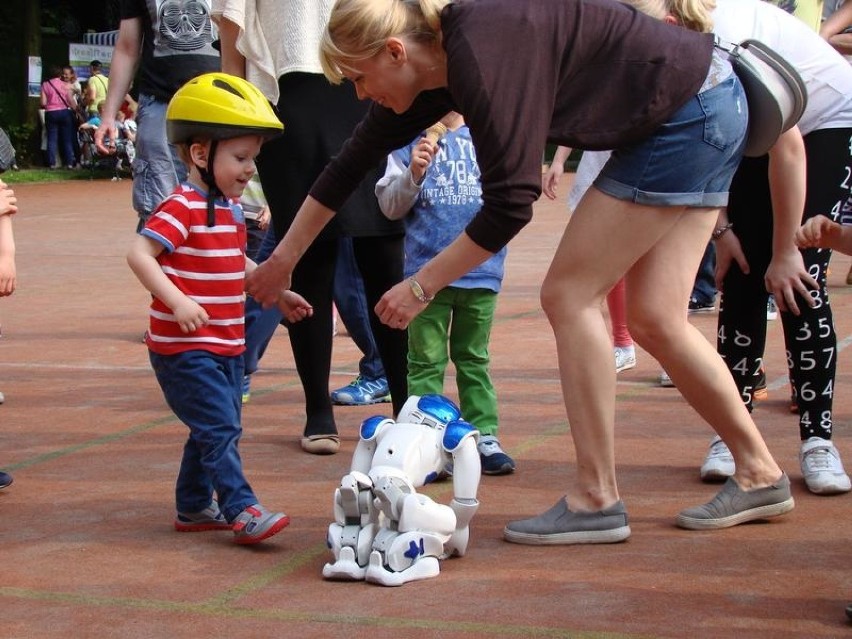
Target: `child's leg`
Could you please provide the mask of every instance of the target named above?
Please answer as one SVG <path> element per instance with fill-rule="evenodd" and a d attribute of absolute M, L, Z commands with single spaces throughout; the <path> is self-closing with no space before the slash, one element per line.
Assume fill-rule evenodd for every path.
<path fill-rule="evenodd" d="M 449 326 L 452 314 L 452 288 L 440 290 L 426 309 L 413 319 L 408 328 L 408 387 L 410 395 L 439 394 L 443 393 L 445 371 L 449 360 L 448 349 Z"/>
<path fill-rule="evenodd" d="M 498 413 L 496 393 L 489 371 L 490 363 L 489 342 L 497 298 L 497 293 L 483 289 L 467 289 L 456 288 L 450 289 L 455 295 L 449 340 L 451 357 L 456 369 L 458 391 L 462 416 L 471 423 L 484 435 L 498 435 Z"/>
<path fill-rule="evenodd" d="M 610 318 L 613 341 L 615 347 L 630 347 L 634 345 L 633 340 L 629 332 L 627 322 L 626 295 L 625 282 L 623 277 L 612 289 L 607 296 L 607 302 Z"/>
<path fill-rule="evenodd" d="M 178 355 L 168 356 L 150 355 L 152 365 L 167 402 L 176 415 L 190 430 L 177 485 L 177 509 L 181 512 L 197 512 L 207 507 L 211 502 L 210 488 L 215 489 L 223 515 L 231 523 L 244 509 L 259 502 L 243 473 L 238 444 L 242 431 L 240 420 L 243 365 L 241 357 L 224 357 L 201 351 L 190 351 Z"/>

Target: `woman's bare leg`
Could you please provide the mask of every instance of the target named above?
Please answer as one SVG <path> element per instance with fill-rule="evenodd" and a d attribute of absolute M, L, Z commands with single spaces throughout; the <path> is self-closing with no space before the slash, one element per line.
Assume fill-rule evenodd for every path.
<path fill-rule="evenodd" d="M 623 273 L 627 272 L 629 322 L 636 341 L 664 364 L 685 397 L 730 445 L 738 466 L 737 480 L 744 489 L 766 486 L 777 480 L 781 472 L 744 407 L 724 363 L 706 339 L 688 323 L 686 310 L 694 276 L 716 218 L 716 210 L 674 208 L 660 209 L 619 201 L 592 188 L 578 207 L 557 250 L 542 289 L 542 303 L 554 331 L 564 399 L 577 456 L 576 481 L 567 494 L 573 510 L 600 510 L 618 501 L 614 454 L 615 373 L 611 364 L 611 346 L 600 306 L 607 292 Z"/>
<path fill-rule="evenodd" d="M 697 255 L 699 260 L 716 217 L 715 212 L 708 216 L 708 210 L 688 210 L 667 235 L 633 266 L 627 277 L 628 320 L 634 339 L 662 364 L 683 396 L 705 421 L 709 423 L 728 445 L 737 463 L 736 481 L 745 490 L 769 486 L 782 474 L 740 397 L 730 373 L 715 348 L 687 319 L 686 306 L 698 264 L 693 258 Z"/>

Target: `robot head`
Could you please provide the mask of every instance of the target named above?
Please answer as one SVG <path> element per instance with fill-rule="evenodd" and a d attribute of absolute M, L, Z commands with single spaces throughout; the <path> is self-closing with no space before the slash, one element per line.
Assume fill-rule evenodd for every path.
<path fill-rule="evenodd" d="M 461 415 L 460 410 L 452 401 L 444 396 L 435 394 L 429 394 L 421 396 L 413 395 L 406 401 L 397 418 L 397 423 L 406 423 L 425 424 L 433 427 L 444 426 L 451 421 L 459 419 Z"/>

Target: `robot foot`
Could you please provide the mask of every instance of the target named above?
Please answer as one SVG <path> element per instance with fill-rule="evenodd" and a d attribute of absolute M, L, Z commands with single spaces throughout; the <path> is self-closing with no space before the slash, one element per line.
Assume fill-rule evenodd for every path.
<path fill-rule="evenodd" d="M 364 580 L 367 572 L 367 568 L 359 566 L 355 560 L 355 554 L 353 549 L 349 547 L 341 548 L 339 556 L 335 562 L 325 564 L 322 571 L 323 577 L 330 580 L 353 581 L 359 581 Z"/>
<path fill-rule="evenodd" d="M 425 579 L 437 576 L 440 571 L 438 558 L 434 557 L 423 557 L 406 569 L 399 572 L 392 572 L 383 567 L 381 554 L 377 551 L 372 551 L 370 558 L 369 565 L 366 570 L 366 581 L 386 586 L 399 586 L 410 581 Z"/>

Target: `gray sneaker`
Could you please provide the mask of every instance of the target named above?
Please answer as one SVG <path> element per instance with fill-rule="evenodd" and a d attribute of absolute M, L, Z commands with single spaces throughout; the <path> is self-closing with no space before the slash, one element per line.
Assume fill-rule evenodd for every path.
<path fill-rule="evenodd" d="M 286 514 L 269 511 L 259 504 L 248 507 L 239 514 L 233 523 L 234 541 L 238 544 L 255 544 L 276 534 L 289 524 L 290 520 Z"/>
<path fill-rule="evenodd" d="M 625 540 L 630 534 L 626 510 L 621 499 L 609 508 L 595 512 L 574 512 L 569 510 L 565 498 L 561 498 L 551 509 L 534 518 L 510 522 L 504 529 L 504 538 L 510 542 L 529 545 L 553 545 L 615 543 Z"/>
<path fill-rule="evenodd" d="M 208 507 L 201 511 L 193 513 L 188 513 L 178 512 L 174 522 L 175 529 L 179 532 L 194 532 L 218 530 L 232 530 L 232 525 L 228 523 L 224 516 L 221 512 L 215 499 Z"/>
<path fill-rule="evenodd" d="M 785 473 L 774 485 L 749 491 L 743 491 L 732 477 L 728 479 L 719 493 L 707 504 L 683 510 L 677 517 L 676 522 L 679 527 L 694 530 L 708 530 L 726 528 L 750 521 L 764 519 L 786 513 L 793 509 L 794 503 L 790 488 L 790 481 Z"/>

